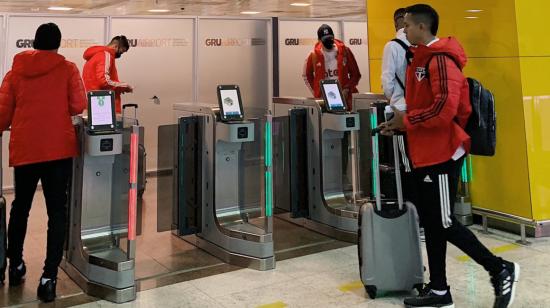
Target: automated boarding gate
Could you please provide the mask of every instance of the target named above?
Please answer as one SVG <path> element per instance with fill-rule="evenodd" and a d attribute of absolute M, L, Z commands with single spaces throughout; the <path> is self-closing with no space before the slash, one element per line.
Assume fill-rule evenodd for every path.
<path fill-rule="evenodd" d="M 135 268 L 135 253 L 138 149 L 139 127 L 135 125 L 121 130 L 115 128 L 114 106 L 112 109 L 112 122 L 105 107 L 110 102 L 114 103 L 114 92 L 106 91 L 89 92 L 89 114 L 88 119 L 76 118 L 75 126 L 80 146 L 80 157 L 74 159 L 69 209 L 70 220 L 64 257 L 61 267 L 87 294 L 118 303 L 127 302 L 136 299 Z M 97 116 L 91 115 L 98 107 L 92 105 L 97 102 L 101 107 Z"/>
<path fill-rule="evenodd" d="M 274 98 L 273 103 L 274 112 L 273 129 L 274 134 L 273 138 L 274 174 L 275 183 L 274 204 L 278 217 L 332 237 L 349 242 L 357 242 L 357 221 L 359 207 L 362 201 L 356 198 L 356 161 L 352 137 L 360 127 L 359 115 L 353 112 L 329 113 L 324 107 L 325 101 L 307 98 Z"/>
<path fill-rule="evenodd" d="M 167 200 L 167 195 L 159 196 L 159 200 L 172 203 L 172 232 L 202 249 L 230 264 L 261 270 L 273 269 L 275 265 L 272 226 L 271 139 L 271 123 L 270 116 L 265 116 L 265 109 L 257 112 L 258 117 L 240 121 L 221 121 L 220 108 L 210 104 L 190 103 L 174 104 L 176 128 L 168 135 L 161 132 L 159 127 L 159 159 L 165 160 L 164 165 L 169 169 L 170 164 L 165 162 L 172 160 L 173 170 L 164 170 L 163 174 L 172 174 L 172 187 L 171 200 Z M 166 146 L 167 140 L 160 140 L 161 134 L 174 140 L 174 145 Z M 163 153 L 167 151 L 173 151 L 172 158 Z M 159 167 L 163 165 L 159 160 Z"/>

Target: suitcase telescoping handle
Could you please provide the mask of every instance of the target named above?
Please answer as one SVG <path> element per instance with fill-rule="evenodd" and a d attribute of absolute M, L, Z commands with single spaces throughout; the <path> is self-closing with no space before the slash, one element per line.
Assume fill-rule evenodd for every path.
<path fill-rule="evenodd" d="M 133 119 L 135 124 L 138 125 L 139 125 L 138 119 L 137 118 L 137 114 L 138 104 L 133 103 L 129 103 L 127 104 L 123 104 L 122 107 L 122 118 L 123 122 L 125 118 L 125 112 L 126 108 L 133 108 L 134 110 L 134 117 Z"/>
<path fill-rule="evenodd" d="M 382 211 L 382 206 L 380 182 L 380 158 L 378 142 L 378 137 L 381 131 L 377 126 L 378 125 L 377 116 L 377 111 L 376 107 L 372 107 L 371 110 L 372 140 L 373 158 L 373 169 L 374 191 L 376 206 L 378 211 Z M 403 210 L 403 199 L 401 178 L 400 169 L 400 161 L 398 143 L 398 135 L 393 135 L 392 140 L 393 138 L 394 165 L 398 204 L 399 210 Z"/>

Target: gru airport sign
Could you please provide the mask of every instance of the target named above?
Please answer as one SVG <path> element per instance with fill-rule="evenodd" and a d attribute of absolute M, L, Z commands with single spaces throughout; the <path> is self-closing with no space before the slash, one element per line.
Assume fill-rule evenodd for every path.
<path fill-rule="evenodd" d="M 312 38 L 285 38 L 284 40 L 284 44 L 287 46 L 310 46 L 315 45 L 318 41 L 318 39 Z"/>
<path fill-rule="evenodd" d="M 251 46 L 262 46 L 266 44 L 266 40 L 262 38 L 206 38 L 203 44 L 207 47 L 230 47 Z"/>
<path fill-rule="evenodd" d="M 61 42 L 61 48 L 87 48 L 91 46 L 99 44 L 94 40 L 86 39 L 62 39 Z M 15 42 L 16 48 L 23 49 L 29 48 L 33 48 L 33 39 L 17 39 Z"/>

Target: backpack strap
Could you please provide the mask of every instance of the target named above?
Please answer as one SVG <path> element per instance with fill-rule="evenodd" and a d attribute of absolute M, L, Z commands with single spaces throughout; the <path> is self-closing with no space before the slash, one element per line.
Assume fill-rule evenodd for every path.
<path fill-rule="evenodd" d="M 402 40 L 397 38 L 395 38 L 390 41 L 393 42 L 394 42 L 398 44 L 406 51 L 408 51 L 410 47 Z"/>
<path fill-rule="evenodd" d="M 429 77 L 429 67 L 433 58 L 436 56 L 444 56 L 452 60 L 462 73 L 462 69 L 460 65 L 457 60 L 446 53 L 433 53 L 429 58 L 427 63 L 425 67 L 426 76 Z"/>
<path fill-rule="evenodd" d="M 396 72 L 395 74 L 395 78 L 398 84 L 402 89 L 404 92 L 405 90 L 405 86 L 403 82 L 401 80 L 397 74 Z"/>
<path fill-rule="evenodd" d="M 398 44 L 407 52 L 409 51 L 409 47 L 403 40 L 396 38 L 395 38 L 390 41 Z M 400 87 L 405 91 L 405 87 L 404 83 L 399 77 L 396 72 L 395 77 Z"/>

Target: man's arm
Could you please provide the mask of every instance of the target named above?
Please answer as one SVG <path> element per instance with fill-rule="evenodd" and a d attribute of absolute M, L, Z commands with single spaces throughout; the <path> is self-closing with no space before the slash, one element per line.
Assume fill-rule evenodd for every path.
<path fill-rule="evenodd" d="M 396 64 L 397 52 L 395 48 L 392 48 L 391 43 L 387 43 L 384 48 L 383 54 L 382 65 L 382 74 L 381 78 L 382 82 L 382 87 L 386 98 L 391 99 L 393 95 L 395 88 Z"/>
<path fill-rule="evenodd" d="M 463 77 L 462 73 L 455 63 L 448 56 L 442 55 L 438 55 L 431 59 L 429 66 L 429 78 L 434 99 L 433 103 L 428 108 L 420 109 L 416 109 L 408 112 L 404 119 L 404 124 L 407 130 L 412 130 L 420 128 L 433 128 L 447 126 L 453 121 L 457 113 L 463 82 Z"/>
<path fill-rule="evenodd" d="M 0 88 L 0 133 L 8 129 L 11 125 L 15 108 L 15 94 L 13 88 L 13 75 L 10 71 L 5 77 Z"/>
<path fill-rule="evenodd" d="M 71 76 L 69 80 L 69 86 L 68 90 L 69 98 L 69 111 L 72 116 L 74 116 L 82 113 L 87 106 L 87 99 L 85 89 L 77 67 L 71 63 Z"/>
<path fill-rule="evenodd" d="M 111 66 L 111 55 L 107 50 L 102 53 L 98 53 L 93 57 L 99 57 L 98 61 L 98 65 L 96 67 L 96 78 L 100 83 L 102 89 L 107 90 L 123 91 L 131 87 L 127 84 L 122 82 L 118 82 L 111 80 L 110 74 Z"/>
<path fill-rule="evenodd" d="M 350 91 L 357 86 L 361 78 L 362 77 L 356 60 L 353 53 L 352 52 L 348 47 L 345 47 L 346 49 L 347 58 L 350 81 L 347 87 Z"/>
<path fill-rule="evenodd" d="M 313 86 L 314 80 L 314 69 L 313 56 L 313 52 L 310 52 L 304 63 L 303 71 L 303 75 L 302 76 L 307 88 L 309 89 L 313 96 L 314 94 Z"/>

